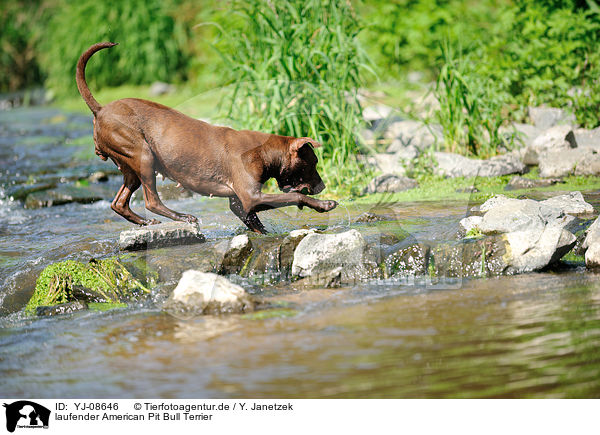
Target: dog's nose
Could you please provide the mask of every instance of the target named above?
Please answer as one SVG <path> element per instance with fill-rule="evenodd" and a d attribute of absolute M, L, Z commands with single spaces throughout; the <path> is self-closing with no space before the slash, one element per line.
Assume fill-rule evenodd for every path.
<path fill-rule="evenodd" d="M 318 194 L 324 190 L 325 189 L 325 185 L 323 181 L 322 181 L 316 186 L 315 186 L 313 190 L 314 194 Z"/>

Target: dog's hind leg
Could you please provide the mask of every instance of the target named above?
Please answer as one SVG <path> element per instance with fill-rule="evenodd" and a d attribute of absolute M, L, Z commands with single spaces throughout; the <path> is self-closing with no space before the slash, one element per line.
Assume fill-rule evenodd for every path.
<path fill-rule="evenodd" d="M 237 196 L 229 197 L 229 202 L 231 211 L 251 230 L 258 233 L 262 234 L 266 234 L 267 232 L 257 215 L 253 212 L 247 214 L 243 209 L 242 203 Z"/>
<path fill-rule="evenodd" d="M 197 222 L 197 218 L 192 215 L 176 212 L 166 207 L 161 201 L 156 188 L 155 162 L 151 150 L 147 148 L 142 152 L 141 161 L 140 178 L 144 194 L 145 205 L 148 210 L 152 212 L 169 218 L 176 221 Z"/>
<path fill-rule="evenodd" d="M 141 184 L 139 179 L 135 173 L 129 168 L 123 165 L 120 166 L 124 176 L 124 183 L 119 190 L 112 203 L 111 207 L 117 214 L 134 223 L 140 225 L 147 225 L 159 223 L 159 221 L 152 219 L 144 219 L 132 211 L 129 204 L 133 192 L 139 188 Z"/>

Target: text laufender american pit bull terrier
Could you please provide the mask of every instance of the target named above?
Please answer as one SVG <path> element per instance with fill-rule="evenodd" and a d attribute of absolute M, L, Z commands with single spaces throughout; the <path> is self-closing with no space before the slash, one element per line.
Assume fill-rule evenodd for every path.
<path fill-rule="evenodd" d="M 311 138 L 296 138 L 245 130 L 239 131 L 230 128 L 212 125 L 189 117 L 169 107 L 146 100 L 130 98 L 114 101 L 102 107 L 93 97 L 85 80 L 85 67 L 90 57 L 97 51 L 118 45 L 110 41 L 93 45 L 81 55 L 76 68 L 76 81 L 80 94 L 93 113 L 95 152 L 104 160 L 111 159 L 123 174 L 124 181 L 111 205 L 112 209 L 127 220 L 140 225 L 154 224 L 159 221 L 142 218 L 128 207 L 132 193 L 142 185 L 146 209 L 152 212 L 178 221 L 197 222 L 196 217 L 171 210 L 162 203 L 156 189 L 156 172 L 160 173 L 179 183 L 185 188 L 201 194 L 229 198 L 230 208 L 250 230 L 260 233 L 267 232 L 255 213 L 264 210 L 294 205 L 300 208 L 307 206 L 319 212 L 326 212 L 336 208 L 337 202 L 330 200 L 319 200 L 305 195 L 320 193 L 325 187 L 316 169 L 317 159 L 312 147 L 321 145 Z M 263 194 L 260 187 L 270 178 L 275 178 L 282 194 Z"/>

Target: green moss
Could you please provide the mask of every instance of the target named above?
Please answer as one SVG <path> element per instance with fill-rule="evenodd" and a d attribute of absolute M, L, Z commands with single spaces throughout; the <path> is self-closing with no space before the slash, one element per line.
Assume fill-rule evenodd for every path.
<path fill-rule="evenodd" d="M 474 227 L 474 228 L 471 229 L 466 233 L 465 238 L 471 239 L 472 238 L 479 238 L 483 237 L 483 233 L 481 232 L 479 228 Z"/>
<path fill-rule="evenodd" d="M 94 303 L 89 303 L 88 306 L 91 311 L 101 311 L 101 312 L 110 310 L 118 308 L 124 308 L 128 307 L 126 303 L 105 303 L 98 302 Z"/>
<path fill-rule="evenodd" d="M 72 286 L 81 286 L 89 289 L 99 294 L 109 303 L 119 303 L 136 299 L 140 293 L 149 293 L 148 289 L 139 281 L 133 277 L 129 271 L 115 258 L 111 258 L 103 260 L 93 260 L 86 264 L 77 261 L 69 260 L 49 265 L 41 273 L 36 282 L 36 287 L 34 293 L 25 308 L 25 313 L 34 314 L 37 307 L 42 306 L 54 305 L 75 300 L 72 294 Z"/>
<path fill-rule="evenodd" d="M 431 255 L 429 259 L 428 266 L 428 273 L 429 277 L 433 278 L 436 276 L 435 259 L 433 255 Z"/>
<path fill-rule="evenodd" d="M 563 256 L 561 260 L 567 262 L 584 264 L 585 263 L 585 259 L 583 255 L 578 255 L 571 251 L 564 256 Z"/>
<path fill-rule="evenodd" d="M 521 195 L 537 191 L 541 192 L 564 191 L 584 191 L 600 189 L 600 177 L 590 176 L 568 176 L 563 179 L 564 183 L 541 188 L 506 191 L 504 189 L 506 185 L 514 175 L 495 177 L 444 178 L 440 176 L 433 175 L 418 178 L 420 187 L 392 194 L 388 193 L 368 195 L 356 199 L 357 203 L 407 202 L 447 200 L 471 202 L 483 202 L 495 195 L 500 193 L 508 197 L 517 197 Z M 470 188 L 472 185 L 479 191 L 474 193 L 459 192 L 460 190 Z M 535 178 L 536 172 L 525 175 L 526 178 Z"/>

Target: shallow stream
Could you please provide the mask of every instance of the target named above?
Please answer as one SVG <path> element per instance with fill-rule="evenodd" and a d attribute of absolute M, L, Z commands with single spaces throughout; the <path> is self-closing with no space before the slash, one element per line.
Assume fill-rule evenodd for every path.
<path fill-rule="evenodd" d="M 114 174 L 114 167 L 93 157 L 90 117 L 37 108 L 0 112 L 0 391 L 2 397 L 163 397 L 167 398 L 242 397 L 596 397 L 600 396 L 600 275 L 575 266 L 561 271 L 494 278 L 457 280 L 434 286 L 423 280 L 373 281 L 336 289 L 295 289 L 293 285 L 259 289 L 255 295 L 288 307 L 275 317 L 251 315 L 207 316 L 186 320 L 171 317 L 151 303 L 105 312 L 84 312 L 42 319 L 28 318 L 20 311 L 31 296 L 38 273 L 50 263 L 70 259 L 85 261 L 117 253 L 118 232 L 132 227 L 110 209 L 110 200 L 28 209 L 8 195 L 17 187 L 49 182 L 62 184 L 81 179 L 100 169 Z M 308 226 L 344 228 L 365 212 L 394 215 L 403 229 L 420 241 L 442 241 L 454 238 L 458 222 L 472 204 L 440 202 L 360 205 L 345 201 L 329 215 L 289 208 L 261 213 L 261 219 L 272 233 Z M 226 200 L 195 197 L 165 201 L 170 208 L 199 216 L 209 244 L 240 232 L 240 222 L 228 209 Z M 116 174 L 101 186 L 116 193 L 121 181 Z M 136 201 L 131 208 L 144 215 L 143 203 Z M 599 210 L 595 194 L 586 197 Z"/>

